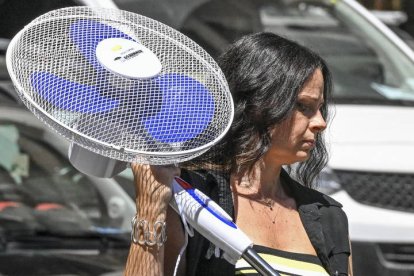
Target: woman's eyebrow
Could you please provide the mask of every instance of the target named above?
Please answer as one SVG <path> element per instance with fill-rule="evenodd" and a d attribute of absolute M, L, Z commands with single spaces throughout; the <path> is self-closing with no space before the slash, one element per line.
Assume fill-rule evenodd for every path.
<path fill-rule="evenodd" d="M 314 97 L 310 95 L 299 95 L 298 98 L 298 100 L 309 100 L 315 102 L 320 102 L 324 103 L 324 98 L 322 97 Z"/>

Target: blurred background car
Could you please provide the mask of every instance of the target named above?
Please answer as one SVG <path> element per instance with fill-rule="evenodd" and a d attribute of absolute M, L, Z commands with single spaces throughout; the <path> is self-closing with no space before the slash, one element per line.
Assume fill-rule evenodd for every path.
<path fill-rule="evenodd" d="M 408 19 L 407 15 L 405 12 L 401 11 L 393 11 L 384 10 L 386 11 L 378 10 L 371 10 L 369 11 L 373 14 L 381 21 L 386 25 L 394 32 L 409 46 L 413 49 L 414 49 L 414 37 L 404 29 L 403 30 L 402 26 L 407 23 Z"/>
<path fill-rule="evenodd" d="M 84 175 L 75 170 L 67 161 L 67 146 L 60 137 L 51 132 L 25 109 L 12 105 L 5 104 L 4 97 L 0 96 L 1 101 L 0 110 L 0 275 L 117 275 L 113 272 L 122 272 L 130 243 L 130 220 L 134 214 L 135 206 L 125 191 L 113 179 L 98 179 Z"/>
<path fill-rule="evenodd" d="M 125 190 L 113 179 L 100 179 L 84 175 L 75 170 L 67 160 L 67 143 L 41 123 L 27 110 L 20 105 L 16 104 L 9 94 L 0 88 L 0 267 L 0 275 L 122 275 L 130 243 L 130 221 L 135 212 L 135 204 Z"/>
<path fill-rule="evenodd" d="M 17 148 L 19 163 L 0 156 L 3 163 L 0 168 L 0 275 L 102 275 L 106 273 L 121 273 L 128 252 L 129 222 L 135 211 L 132 199 L 134 195 L 130 169 L 112 179 L 98 179 L 80 174 L 67 163 L 67 142 L 54 136 L 22 107 L 15 95 L 4 64 L 4 53 L 8 40 L 30 20 L 50 9 L 66 6 L 81 5 L 115 7 L 141 14 L 160 21 L 186 34 L 209 52 L 214 59 L 233 41 L 251 32 L 270 31 L 288 37 L 316 51 L 328 62 L 334 76 L 334 119 L 325 134 L 330 146 L 331 158 L 328 168 L 323 172 L 319 188 L 342 203 L 348 216 L 353 253 L 354 275 L 414 275 L 414 166 L 411 158 L 414 154 L 414 129 L 411 122 L 414 115 L 414 53 L 400 38 L 373 15 L 353 0 L 134 0 L 81 1 L 52 0 L 46 2 L 2 0 L 0 4 L 0 26 L 9 26 L 0 28 L 0 75 L 0 104 L 0 137 L 16 138 L 6 148 Z M 62 251 L 62 255 L 48 254 Z"/>

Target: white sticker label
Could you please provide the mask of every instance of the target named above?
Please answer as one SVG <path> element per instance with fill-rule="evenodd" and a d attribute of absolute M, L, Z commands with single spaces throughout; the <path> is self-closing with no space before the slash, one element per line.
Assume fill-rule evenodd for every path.
<path fill-rule="evenodd" d="M 143 45 L 131 40 L 122 38 L 107 38 L 98 43 L 96 50 L 96 56 L 101 65 L 109 71 L 126 78 L 135 79 L 148 79 L 156 76 L 161 72 L 162 66 L 160 61 L 154 53 Z"/>

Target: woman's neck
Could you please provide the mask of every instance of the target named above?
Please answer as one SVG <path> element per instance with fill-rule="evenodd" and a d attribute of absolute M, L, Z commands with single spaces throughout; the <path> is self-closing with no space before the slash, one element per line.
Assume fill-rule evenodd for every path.
<path fill-rule="evenodd" d="M 250 197 L 253 199 L 263 200 L 268 199 L 272 199 L 276 201 L 278 198 L 283 199 L 287 196 L 280 182 L 280 174 L 283 166 L 270 166 L 263 162 L 256 164 L 251 172 L 246 172 L 239 174 L 232 174 L 230 179 L 233 192 L 235 192 L 242 196 Z"/>

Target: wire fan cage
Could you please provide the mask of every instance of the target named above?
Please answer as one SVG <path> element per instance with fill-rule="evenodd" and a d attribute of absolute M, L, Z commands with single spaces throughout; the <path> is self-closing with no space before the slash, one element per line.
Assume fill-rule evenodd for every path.
<path fill-rule="evenodd" d="M 41 16 L 34 20 L 18 33 L 12 41 L 7 52 L 7 66 L 18 93 L 24 103 L 37 117 L 66 138 L 80 146 L 100 155 L 127 162 L 136 162 L 160 165 L 180 162 L 191 159 L 203 153 L 222 138 L 230 126 L 233 116 L 233 104 L 225 77 L 216 63 L 200 46 L 181 33 L 159 22 L 137 14 L 120 10 L 90 8 L 86 7 L 72 7 L 52 11 Z M 154 77 L 143 79 L 132 79 L 114 73 L 107 69 L 97 60 L 95 51 L 98 43 L 104 39 L 114 37 L 127 39 L 143 45 L 155 54 L 162 66 L 161 71 Z"/>

